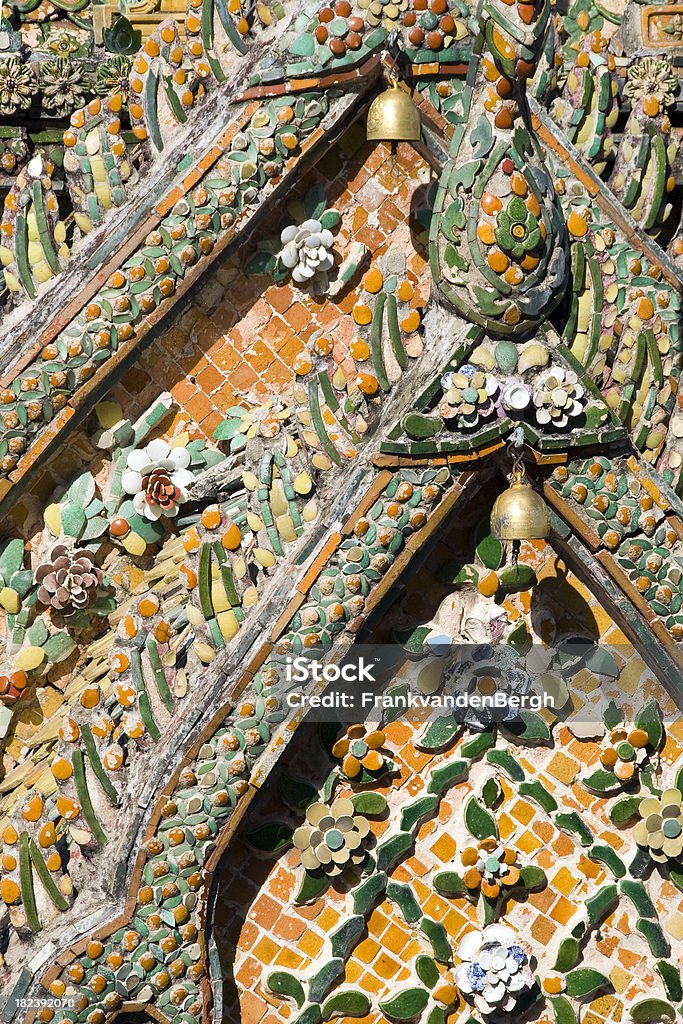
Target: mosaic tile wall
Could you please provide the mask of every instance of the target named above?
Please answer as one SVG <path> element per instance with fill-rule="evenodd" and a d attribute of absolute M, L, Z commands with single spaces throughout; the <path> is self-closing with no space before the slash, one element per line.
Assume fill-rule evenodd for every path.
<path fill-rule="evenodd" d="M 350 287 L 336 302 L 295 288 L 289 283 L 275 283 L 265 274 L 242 275 L 256 252 L 254 242 L 220 264 L 206 284 L 198 288 L 188 308 L 165 328 L 111 395 L 127 402 L 132 413 L 147 407 L 161 389 L 169 390 L 178 404 L 177 422 L 210 437 L 230 406 L 262 402 L 274 394 L 290 395 L 295 362 L 311 339 L 331 336 L 335 363 L 347 371 L 354 366 L 349 353 L 359 331 L 351 312 L 359 299 L 360 287 Z M 363 124 L 355 124 L 346 132 L 333 152 L 296 186 L 291 201 L 298 202 L 313 187 L 322 185 L 327 202 L 342 215 L 334 244 L 344 253 L 354 244 L 366 246 L 376 265 L 390 247 L 405 252 L 405 278 L 415 289 L 409 304 L 414 308 L 426 305 L 431 284 L 426 270 L 426 230 L 417 218 L 433 175 L 414 148 L 402 143 L 393 155 L 389 146 L 366 143 Z M 278 235 L 278 215 L 286 222 L 287 209 L 273 209 L 267 222 L 274 238 Z M 353 284 L 359 286 L 362 273 L 357 274 Z"/>
<path fill-rule="evenodd" d="M 683 946 L 683 896 L 666 875 L 651 874 L 646 898 L 639 882 L 625 884 L 617 900 L 621 862 L 628 863 L 637 851 L 631 828 L 609 816 L 614 801 L 595 794 L 584 783 L 601 764 L 606 740 L 577 738 L 566 725 L 555 724 L 549 743 L 525 748 L 500 738 L 488 749 L 470 732 L 455 738 L 437 753 L 420 748 L 425 713 L 412 711 L 380 727 L 384 735 L 383 751 L 397 765 L 394 775 L 365 788 L 343 778 L 335 797 L 354 796 L 369 788 L 387 798 L 388 813 L 370 821 L 371 850 L 397 835 L 404 812 L 434 791 L 431 774 L 459 757 L 473 759 L 469 778 L 446 790 L 435 808 L 415 830 L 415 842 L 388 872 L 389 888 L 365 914 L 365 929 L 358 934 L 337 981 L 341 989 L 364 993 L 369 1001 L 353 1017 L 368 1023 L 405 1018 L 380 1007 L 397 993 L 418 986 L 425 960 L 436 950 L 420 927 L 421 914 L 445 926 L 446 951 L 441 960 L 460 962 L 453 954 L 466 933 L 483 926 L 483 900 L 445 891 L 444 872 L 464 872 L 475 842 L 464 821 L 463 809 L 472 793 L 481 803 L 494 777 L 500 789 L 493 810 L 500 845 L 514 852 L 513 863 L 542 869 L 546 880 L 537 890 L 502 898 L 501 918 L 529 945 L 540 990 L 532 1019 L 547 1021 L 562 1018 L 563 1007 L 552 1001 L 572 993 L 566 973 L 572 934 L 581 936 L 581 964 L 603 974 L 604 989 L 581 998 L 581 1020 L 594 1024 L 626 1020 L 626 1009 L 648 997 L 668 998 L 653 954 L 671 949 L 670 962 L 675 963 Z M 324 724 L 305 726 L 279 767 L 278 777 L 256 801 L 222 864 L 218 881 L 215 937 L 223 965 L 224 1021 L 256 1024 L 299 1019 L 295 1001 L 268 979 L 282 971 L 292 972 L 304 984 L 331 962 L 330 937 L 358 910 L 353 898 L 361 876 L 348 869 L 321 897 L 302 904 L 296 900 L 303 873 L 298 848 L 267 855 L 263 831 L 283 819 L 282 797 L 292 807 L 291 786 L 303 780 L 322 791 L 337 760 L 331 754 Z M 621 674 L 608 682 L 586 672 L 577 685 L 587 702 L 610 696 L 629 714 L 642 700 L 659 703 L 667 727 L 659 768 L 670 785 L 683 748 L 683 722 L 673 703 L 590 592 L 549 549 L 540 544 L 524 546 L 521 560 L 537 570 L 537 590 L 508 598 L 503 605 L 509 623 L 529 616 L 531 600 L 538 625 L 585 636 L 592 628 L 614 645 Z M 403 599 L 418 620 L 448 591 L 429 568 L 467 547 L 467 531 L 453 529 L 411 581 L 410 593 L 430 594 L 416 609 L 412 595 Z M 434 980 L 430 1006 L 442 1008 L 448 1021 L 466 1020 L 469 1006 L 453 987 L 453 966 L 436 958 L 439 979 Z M 420 909 L 414 915 L 398 894 L 409 886 Z M 286 819 L 293 828 L 300 826 L 303 814 L 290 811 Z M 642 923 L 649 913 L 657 925 L 657 939 Z M 374 638 L 386 639 L 386 622 L 376 625 Z M 388 614 L 398 621 L 403 613 L 395 605 Z M 622 894 L 631 884 L 634 900 Z"/>

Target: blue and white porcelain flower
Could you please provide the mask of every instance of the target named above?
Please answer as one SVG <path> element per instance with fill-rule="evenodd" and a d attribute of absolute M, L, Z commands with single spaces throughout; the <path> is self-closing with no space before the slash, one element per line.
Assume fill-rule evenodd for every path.
<path fill-rule="evenodd" d="M 513 928 L 503 924 L 491 924 L 481 932 L 469 931 L 461 941 L 455 952 L 462 962 L 454 970 L 454 979 L 462 995 L 475 1005 L 483 1016 L 512 1011 L 521 995 L 533 986 L 534 976 L 529 963 L 531 951 L 527 943 L 520 940 Z"/>
<path fill-rule="evenodd" d="M 164 516 L 172 518 L 177 516 L 179 507 L 188 500 L 188 487 L 194 480 L 194 475 L 188 468 L 191 459 L 190 452 L 184 447 L 172 447 L 162 439 L 154 439 L 143 448 L 135 449 L 129 453 L 121 482 L 125 491 L 133 496 L 133 506 L 138 514 L 150 520 L 157 520 Z"/>

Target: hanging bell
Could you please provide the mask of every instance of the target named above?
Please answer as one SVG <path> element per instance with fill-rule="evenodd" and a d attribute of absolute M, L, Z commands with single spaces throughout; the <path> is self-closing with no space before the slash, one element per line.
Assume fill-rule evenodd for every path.
<path fill-rule="evenodd" d="M 389 87 L 374 99 L 368 111 L 366 136 L 369 141 L 418 141 L 421 136 L 421 123 L 419 110 L 406 91 L 400 88 L 396 79 L 392 78 Z"/>
<path fill-rule="evenodd" d="M 502 541 L 519 541 L 548 538 L 550 531 L 550 522 L 548 509 L 543 499 L 526 481 L 523 469 L 514 471 L 514 477 L 509 488 L 499 495 L 492 509 L 490 523 L 493 536 Z"/>

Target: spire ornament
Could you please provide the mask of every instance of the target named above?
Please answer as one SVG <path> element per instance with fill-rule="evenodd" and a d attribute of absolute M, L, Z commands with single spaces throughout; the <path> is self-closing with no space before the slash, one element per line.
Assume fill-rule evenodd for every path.
<path fill-rule="evenodd" d="M 486 328 L 493 335 L 524 337 L 542 323 L 563 297 L 568 272 L 567 243 L 563 217 L 533 129 L 526 99 L 526 84 L 540 57 L 549 21 L 549 0 L 533 3 L 484 0 L 479 10 L 479 57 L 471 62 L 463 121 L 455 129 L 450 157 L 443 171 L 437 195 L 430 242 L 432 273 L 442 297 L 467 319 Z"/>

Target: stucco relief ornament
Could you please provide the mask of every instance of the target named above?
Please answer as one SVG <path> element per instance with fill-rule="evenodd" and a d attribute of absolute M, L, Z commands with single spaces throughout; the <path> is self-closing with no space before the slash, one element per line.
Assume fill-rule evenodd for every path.
<path fill-rule="evenodd" d="M 37 78 L 31 65 L 22 63 L 17 57 L 11 57 L 0 62 L 0 113 L 7 115 L 13 114 L 18 110 L 27 110 L 30 106 L 31 100 L 37 88 Z"/>
<path fill-rule="evenodd" d="M 150 520 L 158 520 L 163 516 L 172 518 L 177 516 L 180 506 L 188 500 L 188 487 L 194 482 L 194 475 L 188 468 L 191 456 L 188 450 L 182 447 L 172 448 L 164 439 L 154 439 L 143 448 L 131 450 L 127 460 L 127 467 L 122 476 L 122 486 L 127 493 L 133 495 L 133 506 L 138 514 Z"/>
<path fill-rule="evenodd" d="M 481 932 L 468 931 L 455 952 L 462 962 L 455 970 L 454 979 L 462 995 L 476 1007 L 483 1016 L 513 1011 L 520 996 L 531 988 L 534 983 L 534 976 L 530 966 L 531 949 L 528 944 L 520 939 L 512 928 L 503 924 L 491 924 Z"/>
<path fill-rule="evenodd" d="M 678 79 L 670 63 L 663 58 L 647 56 L 638 60 L 629 66 L 626 73 L 627 79 L 624 89 L 624 94 L 633 102 L 649 96 L 654 96 L 662 107 L 668 106 L 674 103 L 679 84 Z"/>

